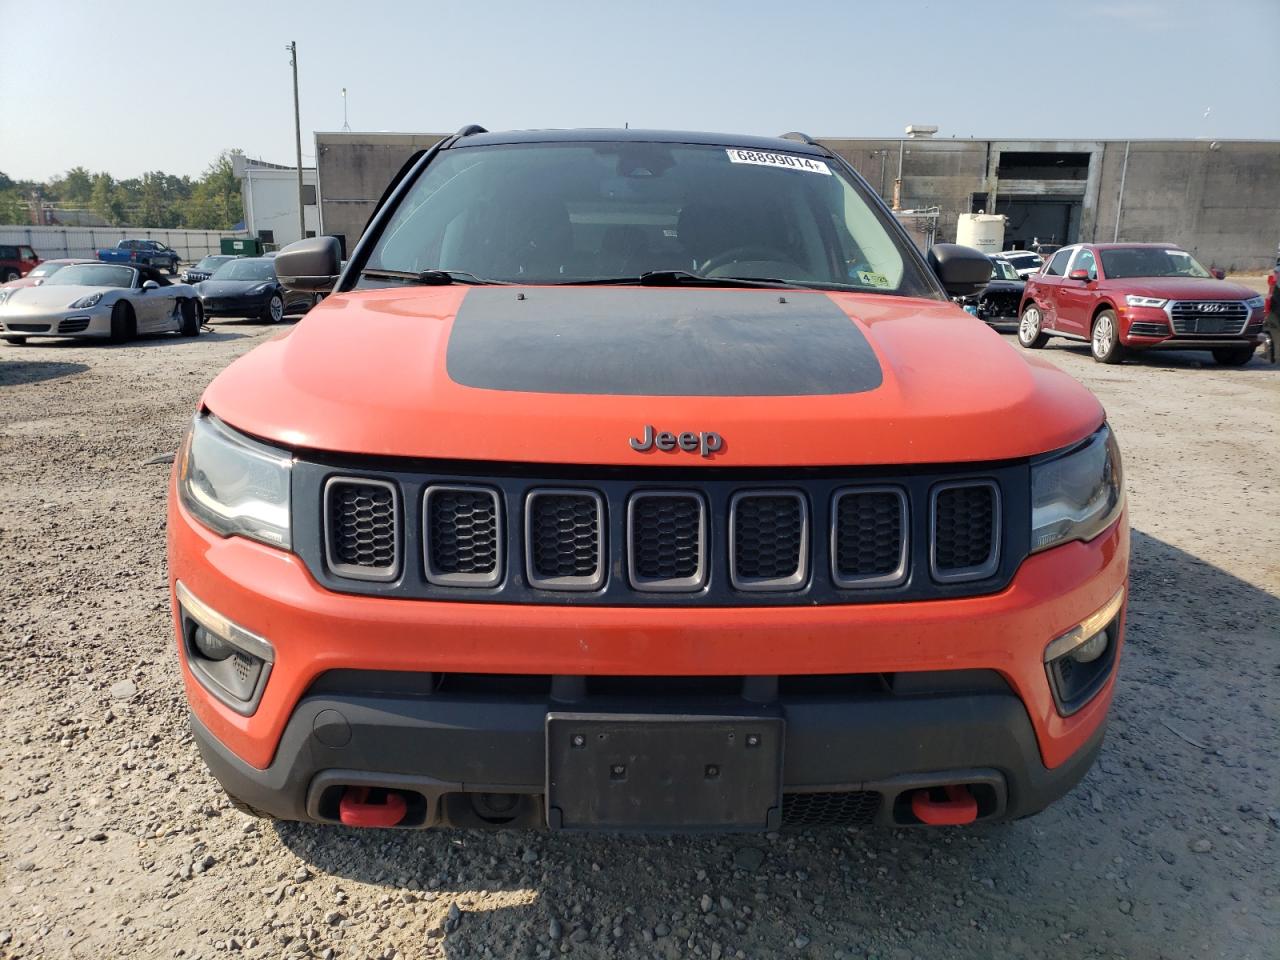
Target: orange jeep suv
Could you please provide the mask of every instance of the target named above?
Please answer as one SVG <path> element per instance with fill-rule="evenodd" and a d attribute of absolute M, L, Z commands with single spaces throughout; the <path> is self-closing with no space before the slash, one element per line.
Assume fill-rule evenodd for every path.
<path fill-rule="evenodd" d="M 208 385 L 175 463 L 168 516 L 173 622 L 196 742 L 236 806 L 264 816 L 357 826 L 537 826 L 569 830 L 772 830 L 784 825 L 954 824 L 1031 815 L 1068 791 L 1087 772 L 1101 745 L 1123 637 L 1129 545 L 1120 456 L 1098 400 L 1052 364 L 1019 353 L 949 300 L 981 292 L 991 263 L 976 250 L 940 244 L 925 257 L 848 163 L 800 133 L 777 139 L 630 130 L 493 133 L 471 126 L 410 160 L 386 192 L 345 268 L 334 238 L 305 239 L 279 252 L 276 271 L 290 289 L 329 294 L 302 322 L 236 361 Z"/>

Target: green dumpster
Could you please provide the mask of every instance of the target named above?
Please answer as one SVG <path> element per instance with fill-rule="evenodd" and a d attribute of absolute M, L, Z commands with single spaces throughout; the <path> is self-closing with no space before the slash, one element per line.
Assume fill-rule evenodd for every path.
<path fill-rule="evenodd" d="M 260 256 L 262 252 L 262 243 L 260 239 L 249 237 L 223 237 L 220 241 L 220 252 L 224 255 L 247 256 Z"/>

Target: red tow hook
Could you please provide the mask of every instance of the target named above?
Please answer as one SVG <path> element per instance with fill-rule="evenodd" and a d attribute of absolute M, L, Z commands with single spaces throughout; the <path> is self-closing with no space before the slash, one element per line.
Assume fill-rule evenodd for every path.
<path fill-rule="evenodd" d="M 977 802 L 966 785 L 947 785 L 942 788 L 946 794 L 946 800 L 937 800 L 933 798 L 931 789 L 920 789 L 911 796 L 911 809 L 916 818 L 924 824 L 937 826 L 948 825 L 962 825 L 975 822 L 978 812 Z"/>
<path fill-rule="evenodd" d="M 407 807 L 403 795 L 390 790 L 382 791 L 383 797 L 377 801 L 370 801 L 371 788 L 360 786 L 350 786 L 345 789 L 340 801 L 339 808 L 340 820 L 342 824 L 355 827 L 393 827 L 404 819 Z"/>

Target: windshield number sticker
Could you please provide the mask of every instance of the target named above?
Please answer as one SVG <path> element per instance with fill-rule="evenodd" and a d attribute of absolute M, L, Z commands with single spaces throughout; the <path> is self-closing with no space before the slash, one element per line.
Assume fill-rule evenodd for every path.
<path fill-rule="evenodd" d="M 825 162 L 805 157 L 786 154 L 771 153 L 737 148 L 727 148 L 726 152 L 731 162 L 789 169 L 831 176 L 831 171 Z"/>
<path fill-rule="evenodd" d="M 857 275 L 860 282 L 864 285 L 876 287 L 886 287 L 890 286 L 888 279 L 882 274 L 873 272 L 858 270 Z"/>

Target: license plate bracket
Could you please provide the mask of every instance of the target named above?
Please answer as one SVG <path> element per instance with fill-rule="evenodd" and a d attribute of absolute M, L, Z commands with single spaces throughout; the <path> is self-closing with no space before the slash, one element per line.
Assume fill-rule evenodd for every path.
<path fill-rule="evenodd" d="M 546 722 L 547 764 L 547 821 L 551 829 L 637 831 L 763 831 L 777 829 L 780 823 L 784 721 L 781 717 L 757 716 L 549 713 Z"/>

